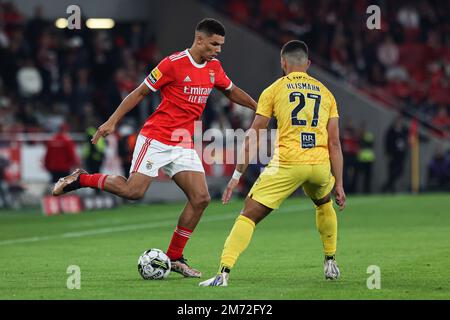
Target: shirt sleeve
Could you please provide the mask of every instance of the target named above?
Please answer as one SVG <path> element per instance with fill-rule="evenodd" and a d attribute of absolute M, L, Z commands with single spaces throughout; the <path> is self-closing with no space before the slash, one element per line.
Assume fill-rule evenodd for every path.
<path fill-rule="evenodd" d="M 231 89 L 232 85 L 232 82 L 228 77 L 222 67 L 220 63 L 219 62 L 219 67 L 216 75 L 210 73 L 210 77 L 215 77 L 214 82 L 214 87 L 221 90 L 227 90 Z"/>
<path fill-rule="evenodd" d="M 334 118 L 339 117 L 336 100 L 331 92 L 329 92 L 330 102 L 330 113 L 329 118 Z"/>
<path fill-rule="evenodd" d="M 167 57 L 161 61 L 150 73 L 145 79 L 144 82 L 152 91 L 157 91 L 163 86 L 173 81 L 174 81 L 172 64 L 168 57 Z"/>
<path fill-rule="evenodd" d="M 274 108 L 273 99 L 274 101 L 272 92 L 271 87 L 269 87 L 264 90 L 260 96 L 258 102 L 256 113 L 257 114 L 264 116 L 268 118 L 272 118 L 273 114 L 273 106 Z"/>

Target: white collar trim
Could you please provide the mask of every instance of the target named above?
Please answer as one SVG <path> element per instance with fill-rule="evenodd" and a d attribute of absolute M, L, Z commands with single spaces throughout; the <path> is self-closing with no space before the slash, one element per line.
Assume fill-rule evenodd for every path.
<path fill-rule="evenodd" d="M 191 55 L 188 49 L 185 50 L 185 51 L 189 59 L 194 66 L 198 68 L 202 68 L 206 66 L 207 62 L 206 61 L 202 64 L 200 64 L 196 63 L 192 56 Z"/>

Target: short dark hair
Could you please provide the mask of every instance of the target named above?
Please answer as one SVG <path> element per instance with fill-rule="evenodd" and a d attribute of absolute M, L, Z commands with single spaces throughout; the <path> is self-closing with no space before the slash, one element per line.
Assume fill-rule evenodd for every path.
<path fill-rule="evenodd" d="M 216 34 L 221 36 L 225 36 L 225 28 L 222 23 L 215 19 L 209 18 L 205 18 L 198 23 L 196 27 L 196 31 L 204 32 L 205 33 L 209 36 Z"/>
<path fill-rule="evenodd" d="M 308 55 L 308 47 L 305 42 L 298 40 L 292 40 L 283 45 L 281 52 L 282 55 L 289 54 L 287 53 L 292 53 L 300 51 L 304 51 L 303 52 L 307 57 Z"/>

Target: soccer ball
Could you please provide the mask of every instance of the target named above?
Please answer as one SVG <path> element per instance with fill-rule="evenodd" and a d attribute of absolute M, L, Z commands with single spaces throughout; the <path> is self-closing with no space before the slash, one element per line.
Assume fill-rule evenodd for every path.
<path fill-rule="evenodd" d="M 149 280 L 160 279 L 165 279 L 169 275 L 171 268 L 171 263 L 170 259 L 164 252 L 159 249 L 154 248 L 145 251 L 139 258 L 137 267 L 139 272 L 143 279 Z"/>

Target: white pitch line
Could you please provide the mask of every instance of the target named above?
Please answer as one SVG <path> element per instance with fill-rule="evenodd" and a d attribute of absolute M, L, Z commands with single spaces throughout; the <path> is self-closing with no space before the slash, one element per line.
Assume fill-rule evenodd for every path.
<path fill-rule="evenodd" d="M 74 232 L 66 232 L 66 233 L 48 236 L 39 236 L 24 238 L 5 240 L 0 241 L 0 246 L 5 245 L 39 242 L 42 241 L 58 239 L 75 238 L 118 232 L 122 232 L 146 229 L 152 229 L 160 227 L 169 227 L 174 225 L 174 218 L 157 222 L 142 224 L 133 224 L 114 227 L 85 230 Z M 313 212 L 313 207 L 309 202 L 308 205 L 293 205 L 281 208 L 275 212 L 279 213 L 284 213 L 309 211 Z M 236 218 L 238 213 L 231 213 L 210 217 L 203 217 L 200 222 L 209 222 L 225 220 Z M 376 199 L 371 199 L 371 201 L 366 200 L 362 201 L 357 201 L 360 199 L 354 199 L 351 204 L 354 205 L 365 204 L 369 202 L 376 201 Z"/>
<path fill-rule="evenodd" d="M 115 227 L 94 229 L 75 232 L 68 232 L 66 233 L 48 236 L 39 236 L 27 238 L 16 239 L 6 240 L 0 241 L 0 245 L 6 245 L 37 242 L 49 240 L 71 238 L 76 238 L 95 235 L 105 234 L 117 232 L 121 232 L 138 230 L 145 229 L 152 229 L 160 227 L 168 227 L 174 225 L 174 219 L 169 219 L 171 220 L 167 220 L 154 223 L 140 224 L 135 224 Z M 202 220 L 206 222 L 211 221 L 226 220 L 236 216 L 236 214 L 228 214 L 220 216 L 208 218 L 207 217 Z"/>

